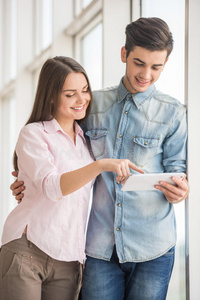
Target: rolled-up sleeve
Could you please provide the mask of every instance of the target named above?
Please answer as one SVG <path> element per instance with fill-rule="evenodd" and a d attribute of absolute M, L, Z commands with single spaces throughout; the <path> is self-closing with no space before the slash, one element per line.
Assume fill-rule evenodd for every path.
<path fill-rule="evenodd" d="M 164 140 L 163 155 L 163 165 L 166 173 L 167 172 L 185 172 L 186 170 L 186 161 L 187 139 L 187 129 L 186 110 L 184 106 L 179 106 L 178 110 L 177 108 L 177 113 L 170 128 L 170 131 L 165 141 Z"/>
<path fill-rule="evenodd" d="M 60 177 L 61 175 L 58 171 L 54 163 L 54 157 L 51 152 L 48 142 L 45 138 L 45 134 L 40 128 L 39 126 L 31 126 L 27 125 L 21 130 L 16 147 L 16 151 L 18 158 L 18 164 L 21 174 L 25 174 L 24 178 L 27 178 L 27 181 L 32 183 L 44 196 L 50 200 L 55 201 L 59 200 L 63 197 L 60 186 Z"/>

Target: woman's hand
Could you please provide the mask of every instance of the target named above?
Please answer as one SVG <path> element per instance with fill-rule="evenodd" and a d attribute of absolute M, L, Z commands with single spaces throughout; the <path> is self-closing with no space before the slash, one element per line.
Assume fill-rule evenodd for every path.
<path fill-rule="evenodd" d="M 102 165 L 102 171 L 108 171 L 113 172 L 117 174 L 116 180 L 117 182 L 121 182 L 122 185 L 128 177 L 130 176 L 130 169 L 134 170 L 140 173 L 144 173 L 145 172 L 133 164 L 130 160 L 126 159 L 103 159 L 99 161 Z"/>
<path fill-rule="evenodd" d="M 92 180 L 102 172 L 105 171 L 113 172 L 117 174 L 116 180 L 122 184 L 125 182 L 126 178 L 130 176 L 130 169 L 134 170 L 140 173 L 145 173 L 141 169 L 137 167 L 131 162 L 127 159 L 103 159 L 94 162 L 89 165 L 79 169 L 69 172 L 65 173 L 61 175 L 61 189 L 63 196 L 64 196 L 73 192 L 80 188 Z M 16 179 L 14 183 L 10 187 L 15 198 L 18 202 L 18 204 L 21 202 L 24 196 L 23 192 L 25 189 L 24 182 Z M 12 175 L 16 177 L 18 176 L 18 172 L 12 172 Z"/>

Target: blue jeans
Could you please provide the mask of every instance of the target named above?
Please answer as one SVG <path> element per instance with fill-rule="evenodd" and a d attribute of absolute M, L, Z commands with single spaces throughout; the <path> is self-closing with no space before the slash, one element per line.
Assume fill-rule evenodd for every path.
<path fill-rule="evenodd" d="M 107 261 L 90 257 L 87 257 L 84 273 L 82 290 L 81 294 L 82 296 L 81 300 L 162 300 L 166 299 L 168 287 L 174 263 L 175 247 L 172 247 L 167 253 L 160 257 L 149 261 L 138 263 L 131 262 L 119 263 L 119 262 L 115 248 L 114 249 L 112 257 L 110 261 Z"/>

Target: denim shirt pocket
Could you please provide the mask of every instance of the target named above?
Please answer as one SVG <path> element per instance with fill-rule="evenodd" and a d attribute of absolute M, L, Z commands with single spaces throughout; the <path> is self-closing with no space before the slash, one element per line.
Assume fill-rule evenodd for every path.
<path fill-rule="evenodd" d="M 104 155 L 105 149 L 106 140 L 106 136 L 108 132 L 106 129 L 91 129 L 93 130 L 88 130 L 85 134 L 89 137 L 92 150 L 95 158 L 98 158 Z"/>
<path fill-rule="evenodd" d="M 160 139 L 158 138 L 149 138 L 134 136 L 133 141 L 133 160 L 138 166 L 142 167 L 150 161 L 157 153 Z"/>

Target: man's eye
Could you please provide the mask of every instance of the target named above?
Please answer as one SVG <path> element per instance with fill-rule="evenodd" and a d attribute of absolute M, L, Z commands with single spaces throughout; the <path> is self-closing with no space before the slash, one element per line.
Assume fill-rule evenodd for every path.
<path fill-rule="evenodd" d="M 135 62 L 134 62 L 136 66 L 143 66 L 143 64 Z"/>

